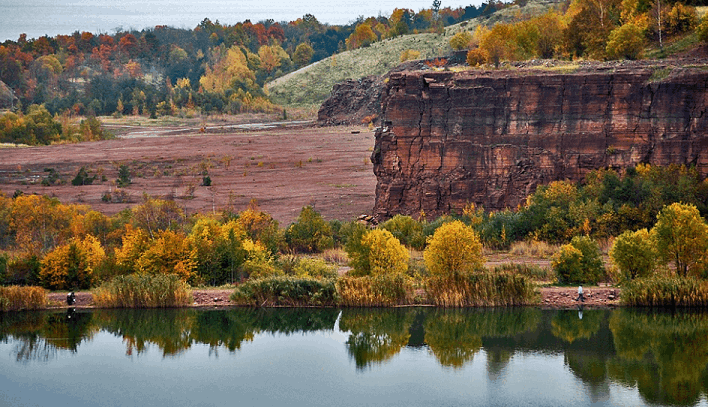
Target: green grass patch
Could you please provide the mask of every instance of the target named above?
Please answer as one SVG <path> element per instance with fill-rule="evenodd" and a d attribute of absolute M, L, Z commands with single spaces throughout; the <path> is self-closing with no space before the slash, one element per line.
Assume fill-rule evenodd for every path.
<path fill-rule="evenodd" d="M 4 312 L 8 311 L 33 310 L 45 308 L 48 302 L 46 290 L 40 287 L 32 286 L 9 286 L 7 287 L 0 287 L 0 311 Z"/>
<path fill-rule="evenodd" d="M 622 304 L 630 306 L 665 307 L 691 307 L 704 308 L 708 307 L 708 281 L 701 280 L 689 277 L 653 277 L 636 279 L 629 282 L 622 288 Z"/>
<path fill-rule="evenodd" d="M 137 273 L 123 276 L 118 276 L 97 288 L 93 293 L 93 301 L 95 306 L 110 308 L 160 308 L 189 306 L 193 302 L 189 286 L 176 275 L 160 274 L 153 275 Z"/>
<path fill-rule="evenodd" d="M 289 277 L 270 277 L 266 278 L 249 280 L 237 287 L 230 298 L 234 302 L 241 305 L 260 306 L 333 306 L 337 303 L 337 294 L 334 279 L 320 279 Z"/>
<path fill-rule="evenodd" d="M 448 307 L 493 306 L 512 306 L 537 304 L 540 298 L 531 279 L 525 276 L 509 273 L 483 272 L 485 273 L 473 273 L 460 277 L 430 277 L 426 283 L 426 292 L 428 301 L 437 306 Z"/>

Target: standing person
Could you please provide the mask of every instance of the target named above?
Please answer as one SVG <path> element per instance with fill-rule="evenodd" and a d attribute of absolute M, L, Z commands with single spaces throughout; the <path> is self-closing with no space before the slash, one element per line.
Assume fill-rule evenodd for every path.
<path fill-rule="evenodd" d="M 584 298 L 583 290 L 582 286 L 579 286 L 578 289 L 578 296 L 576 299 L 576 301 L 579 301 L 584 302 L 585 299 Z"/>

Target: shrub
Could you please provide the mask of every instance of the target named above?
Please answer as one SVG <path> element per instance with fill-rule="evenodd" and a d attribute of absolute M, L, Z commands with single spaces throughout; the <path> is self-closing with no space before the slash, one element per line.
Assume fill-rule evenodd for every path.
<path fill-rule="evenodd" d="M 47 304 L 47 298 L 46 291 L 42 288 L 34 286 L 28 286 L 24 287 L 16 286 L 10 286 L 8 287 L 0 287 L 0 311 L 4 312 L 8 311 L 29 310 L 43 309 Z"/>
<path fill-rule="evenodd" d="M 97 176 L 95 175 L 90 177 L 86 169 L 83 165 L 79 170 L 75 178 L 71 180 L 72 185 L 76 186 L 89 185 L 93 183 Z"/>
<path fill-rule="evenodd" d="M 708 42 L 708 18 L 704 17 L 705 18 L 702 18 L 700 23 L 696 28 L 696 33 L 698 37 L 699 40 L 703 42 Z"/>
<path fill-rule="evenodd" d="M 582 284 L 586 283 L 595 284 L 605 275 L 605 270 L 602 262 L 600 250 L 598 244 L 590 238 L 586 236 L 577 236 L 572 239 L 570 244 L 567 244 L 561 247 L 560 251 L 553 256 L 552 267 L 556 274 L 559 283 L 564 284 L 578 283 Z"/>
<path fill-rule="evenodd" d="M 407 271 L 409 255 L 407 250 L 389 231 L 377 229 L 364 233 L 357 245 L 353 240 L 346 246 L 347 254 L 351 260 L 350 264 L 353 269 L 353 274 L 359 276 L 389 274 L 402 274 Z"/>
<path fill-rule="evenodd" d="M 297 251 L 301 251 L 310 253 L 315 252 L 321 252 L 326 249 L 333 247 L 334 243 L 332 231 L 330 225 L 323 219 L 321 215 L 310 206 L 306 206 L 301 211 L 296 221 L 286 230 L 285 237 L 286 241 L 292 250 Z"/>
<path fill-rule="evenodd" d="M 231 300 L 237 304 L 255 306 L 332 306 L 337 304 L 337 292 L 334 281 L 330 279 L 314 279 L 290 277 L 272 277 L 258 280 L 250 280 L 238 286 L 231 296 Z"/>
<path fill-rule="evenodd" d="M 647 229 L 641 229 L 635 232 L 627 230 L 615 239 L 609 253 L 611 259 L 615 266 L 617 266 L 625 279 L 630 280 L 639 277 L 645 277 L 651 274 L 654 270 L 656 259 L 656 254 L 654 248 L 654 244 Z"/>
<path fill-rule="evenodd" d="M 438 275 L 430 277 L 426 282 L 426 292 L 428 301 L 437 306 L 449 307 L 529 305 L 537 302 L 539 297 L 531 280 L 525 276 L 508 273 L 482 272 L 484 273 L 470 273 L 466 275 Z"/>
<path fill-rule="evenodd" d="M 88 235 L 84 239 L 73 238 L 69 244 L 58 247 L 44 257 L 39 275 L 43 287 L 55 290 L 78 289 L 90 288 L 94 280 L 93 271 L 105 257 L 105 252 L 100 243 L 95 237 Z"/>
<path fill-rule="evenodd" d="M 4 285 L 6 283 L 8 276 L 8 265 L 9 259 L 7 255 L 3 253 L 0 253 L 0 285 Z"/>
<path fill-rule="evenodd" d="M 474 67 L 485 64 L 488 59 L 488 55 L 483 49 L 479 48 L 474 48 L 467 52 L 466 61 L 470 66 Z"/>
<path fill-rule="evenodd" d="M 93 301 L 96 306 L 101 307 L 126 308 L 159 308 L 187 306 L 193 302 L 189 286 L 177 276 L 172 274 L 157 274 L 153 275 L 138 273 L 117 277 L 97 288 L 93 293 Z"/>
<path fill-rule="evenodd" d="M 478 236 L 475 231 L 460 221 L 455 221 L 444 224 L 437 229 L 432 237 L 428 239 L 428 245 L 424 252 L 424 259 L 429 272 L 433 276 L 449 277 L 458 276 L 463 276 L 483 267 L 484 261 L 482 254 L 482 246 Z"/>
<path fill-rule="evenodd" d="M 630 306 L 675 307 L 708 307 L 708 281 L 701 280 L 691 277 L 663 277 L 655 276 L 647 278 L 640 278 L 630 281 L 623 287 L 621 298 L 623 304 Z"/>
<path fill-rule="evenodd" d="M 117 181 L 116 181 L 118 188 L 122 188 L 126 187 L 132 183 L 131 177 L 130 175 L 130 171 L 127 165 L 123 164 L 119 166 L 118 177 Z"/>
<path fill-rule="evenodd" d="M 407 304 L 411 302 L 413 289 L 411 282 L 406 276 L 399 274 L 379 274 L 381 275 L 358 277 L 352 277 L 346 276 L 338 279 L 336 285 L 339 298 L 339 305 L 348 306 L 368 307 L 373 306 L 390 306 Z"/>
<path fill-rule="evenodd" d="M 24 285 L 34 285 L 39 283 L 39 274 L 41 267 L 41 263 L 39 259 L 36 255 L 29 255 L 27 256 L 10 259 L 8 264 L 5 284 Z"/>
<path fill-rule="evenodd" d="M 410 216 L 402 215 L 399 214 L 383 223 L 380 227 L 387 230 L 403 244 L 409 247 L 412 247 L 418 250 L 423 250 L 425 246 L 425 237 L 423 233 L 423 228 L 421 224 Z"/>
<path fill-rule="evenodd" d="M 452 49 L 457 51 L 469 48 L 469 46 L 473 39 L 472 34 L 468 31 L 461 31 L 452 36 L 453 37 L 449 40 L 449 44 Z"/>
<path fill-rule="evenodd" d="M 294 272 L 297 277 L 304 278 L 336 278 L 338 275 L 337 270 L 337 266 L 329 264 L 322 259 L 308 258 L 301 258 L 294 267 Z"/>

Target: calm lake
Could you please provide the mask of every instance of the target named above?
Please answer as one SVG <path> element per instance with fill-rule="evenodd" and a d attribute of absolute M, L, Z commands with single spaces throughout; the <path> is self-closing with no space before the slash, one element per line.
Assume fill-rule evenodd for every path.
<path fill-rule="evenodd" d="M 281 406 L 472 406 L 705 405 L 708 386 L 708 314 L 688 312 L 654 312 L 631 310 L 548 311 L 536 309 L 445 310 L 426 308 L 398 309 L 341 309 L 114 310 L 0 313 L 0 406 L 210 406 L 214 405 Z"/>

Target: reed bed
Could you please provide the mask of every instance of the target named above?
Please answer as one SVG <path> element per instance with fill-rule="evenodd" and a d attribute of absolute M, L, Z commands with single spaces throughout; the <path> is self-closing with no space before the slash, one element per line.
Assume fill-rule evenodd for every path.
<path fill-rule="evenodd" d="M 93 293 L 93 301 L 95 306 L 110 308 L 156 308 L 183 307 L 192 304 L 193 300 L 188 285 L 175 275 L 167 274 L 142 274 L 136 273 L 128 275 L 116 277 L 96 289 Z"/>
<path fill-rule="evenodd" d="M 627 283 L 622 290 L 622 301 L 624 305 L 633 306 L 660 307 L 687 307 L 704 308 L 708 307 L 708 282 L 690 277 L 662 277 L 639 278 Z"/>
<path fill-rule="evenodd" d="M 45 308 L 48 302 L 46 290 L 40 287 L 32 286 L 9 286 L 5 287 L 0 287 L 0 312 L 24 310 L 33 310 Z"/>
<path fill-rule="evenodd" d="M 366 307 L 404 305 L 412 302 L 413 294 L 413 285 L 408 277 L 401 275 L 381 275 L 379 276 L 351 277 L 345 276 L 338 279 L 336 284 L 339 297 L 339 304 L 343 306 Z"/>
<path fill-rule="evenodd" d="M 231 300 L 239 305 L 261 306 L 334 306 L 337 302 L 337 294 L 334 279 L 297 278 L 288 276 L 249 280 L 237 287 L 231 296 Z"/>
<path fill-rule="evenodd" d="M 512 306 L 537 304 L 540 297 L 531 279 L 525 276 L 509 273 L 483 272 L 485 273 L 472 273 L 465 276 L 445 277 L 430 277 L 426 283 L 426 292 L 428 301 L 437 306 L 448 307 Z"/>

